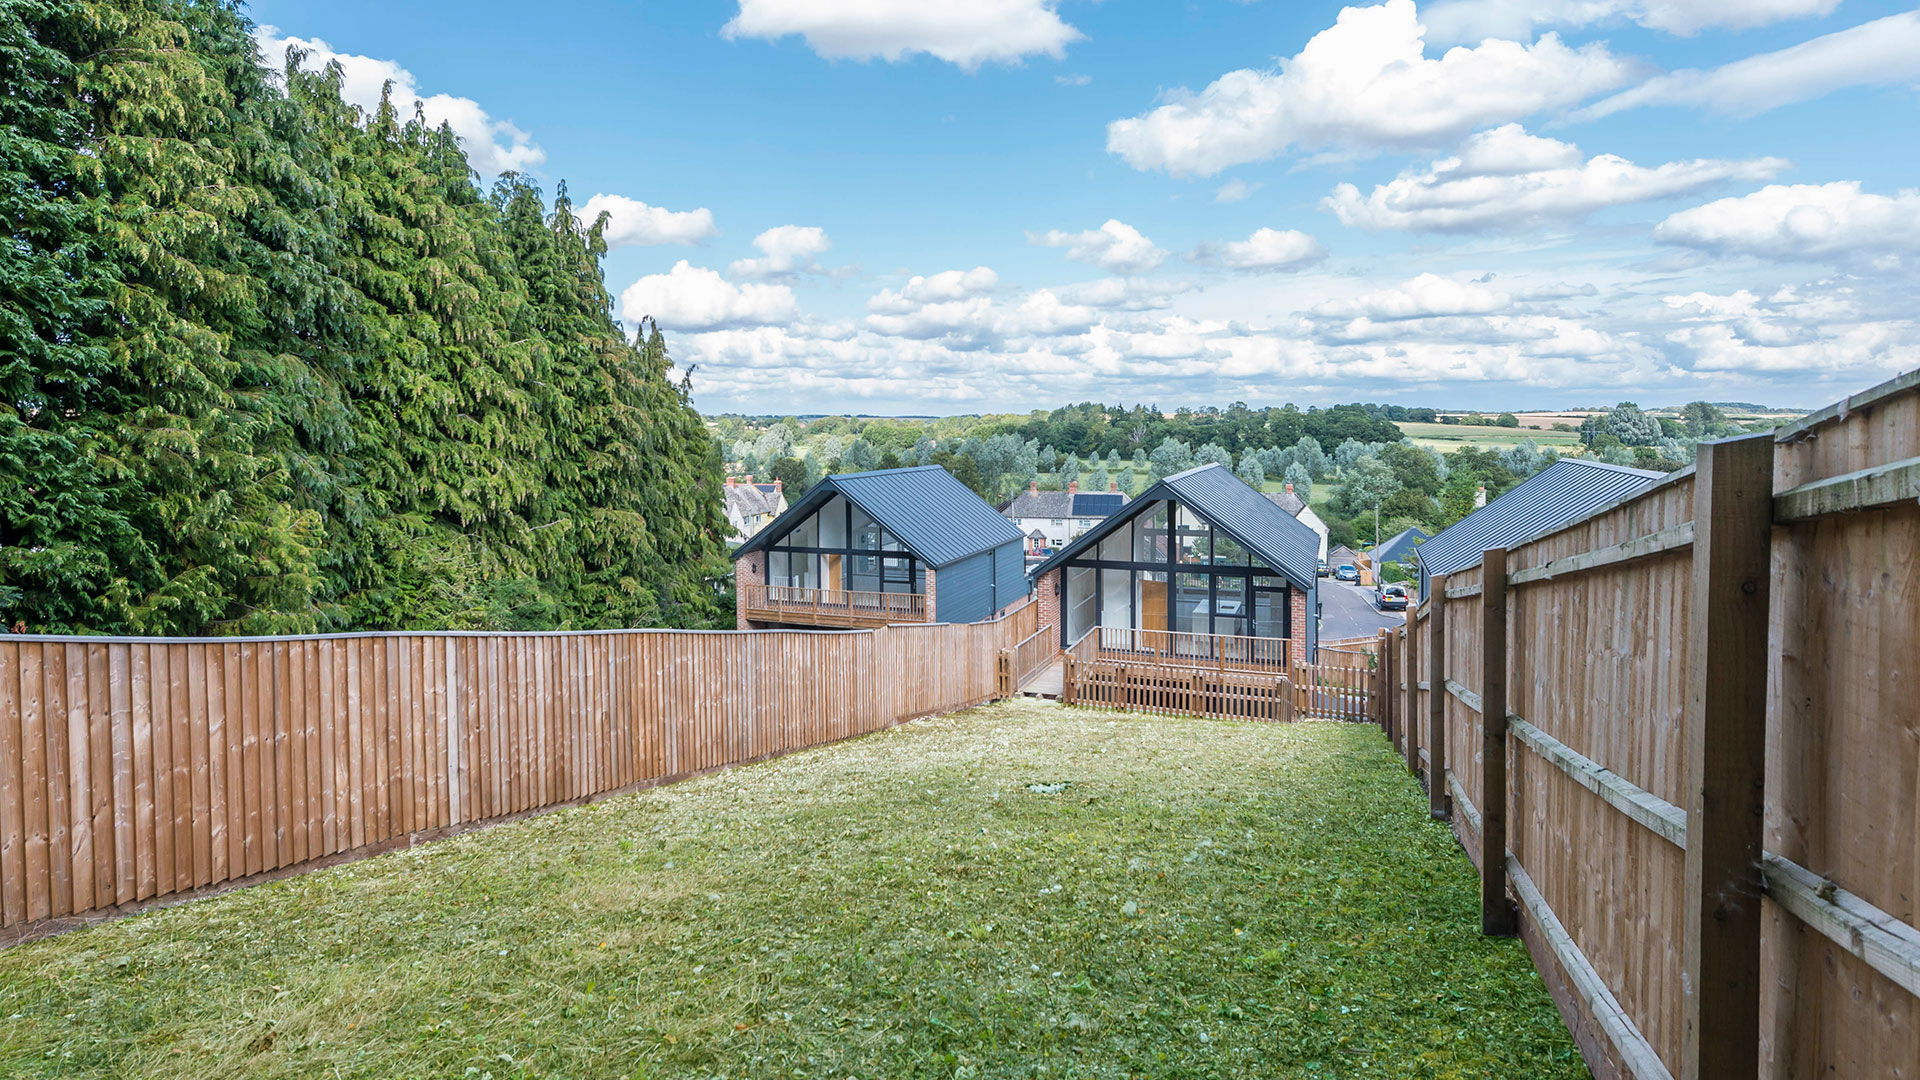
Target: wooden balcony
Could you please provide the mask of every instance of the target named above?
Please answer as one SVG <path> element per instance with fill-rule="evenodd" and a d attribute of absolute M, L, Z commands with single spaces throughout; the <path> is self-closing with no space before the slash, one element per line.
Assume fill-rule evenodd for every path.
<path fill-rule="evenodd" d="M 1203 634 L 1117 627 L 1096 627 L 1068 650 L 1081 660 L 1141 663 L 1157 663 L 1171 666 L 1212 668 L 1218 670 L 1267 672 L 1285 675 L 1301 658 L 1293 655 L 1291 639 Z"/>
<path fill-rule="evenodd" d="M 752 584 L 739 586 L 745 595 L 745 617 L 752 621 L 838 628 L 867 628 L 898 623 L 925 623 L 931 621 L 926 595 L 918 593 L 890 593 Z"/>

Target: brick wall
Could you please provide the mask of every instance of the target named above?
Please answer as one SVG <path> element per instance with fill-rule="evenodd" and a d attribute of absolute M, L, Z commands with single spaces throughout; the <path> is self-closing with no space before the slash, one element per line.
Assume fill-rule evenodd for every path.
<path fill-rule="evenodd" d="M 746 617 L 746 593 L 743 586 L 749 584 L 764 584 L 766 580 L 766 551 L 755 551 L 735 561 L 736 599 L 736 630 L 758 629 Z"/>
<path fill-rule="evenodd" d="M 925 568 L 924 573 L 925 605 L 928 619 L 938 621 L 936 597 L 937 597 L 936 570 L 930 566 Z"/>
<path fill-rule="evenodd" d="M 1035 583 L 1033 597 L 1038 606 L 1038 626 L 1059 628 L 1062 624 L 1059 589 L 1061 578 L 1061 571 L 1057 566 L 1038 578 Z M 1054 640 L 1058 641 L 1058 632 L 1056 628 Z"/>
<path fill-rule="evenodd" d="M 1310 659 L 1306 653 L 1307 633 L 1313 613 L 1309 610 L 1308 595 L 1305 591 L 1295 588 L 1290 590 L 1291 610 L 1292 644 L 1290 648 L 1292 662 L 1298 664 L 1308 663 Z"/>

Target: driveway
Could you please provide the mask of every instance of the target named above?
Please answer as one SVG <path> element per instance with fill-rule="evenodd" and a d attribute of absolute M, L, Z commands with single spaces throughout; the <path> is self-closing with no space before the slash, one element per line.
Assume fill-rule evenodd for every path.
<path fill-rule="evenodd" d="M 1379 628 L 1404 626 L 1405 614 L 1399 611 L 1378 612 L 1372 603 L 1373 589 L 1335 581 L 1326 577 L 1318 582 L 1322 617 L 1319 636 L 1322 641 L 1374 635 Z"/>

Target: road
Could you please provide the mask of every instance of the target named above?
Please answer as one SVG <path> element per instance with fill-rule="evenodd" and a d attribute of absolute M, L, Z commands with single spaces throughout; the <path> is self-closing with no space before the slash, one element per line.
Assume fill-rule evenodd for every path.
<path fill-rule="evenodd" d="M 1405 625 L 1405 614 L 1399 611 L 1380 612 L 1374 608 L 1372 589 L 1335 581 L 1329 577 L 1318 581 L 1322 616 L 1319 635 L 1320 640 L 1333 640 L 1371 635 L 1383 627 L 1399 627 Z"/>

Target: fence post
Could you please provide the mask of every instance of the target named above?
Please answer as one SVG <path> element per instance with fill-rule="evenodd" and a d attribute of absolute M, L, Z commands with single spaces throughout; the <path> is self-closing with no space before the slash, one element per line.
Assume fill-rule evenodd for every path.
<path fill-rule="evenodd" d="M 1414 732 L 1419 721 L 1417 709 L 1418 699 L 1417 675 L 1419 667 L 1417 656 L 1417 611 L 1409 610 L 1407 617 L 1407 623 L 1401 635 L 1403 641 L 1405 686 L 1404 711 L 1400 727 L 1404 745 L 1403 749 L 1409 771 L 1417 774 L 1417 763 Z"/>
<path fill-rule="evenodd" d="M 1430 816 L 1443 821 L 1451 816 L 1451 800 L 1445 779 L 1447 767 L 1445 713 L 1448 694 L 1444 685 L 1447 675 L 1445 657 L 1445 593 L 1447 574 L 1433 574 L 1430 580 L 1430 607 L 1428 634 L 1429 706 L 1428 760 L 1427 773 Z"/>
<path fill-rule="evenodd" d="M 1701 444 L 1696 457 L 1691 614 L 1688 642 L 1686 833 L 1682 989 L 1682 1080 L 1758 1075 L 1761 900 L 1760 861 L 1763 833 L 1773 447 L 1771 433 Z"/>
<path fill-rule="evenodd" d="M 1481 834 L 1480 841 L 1482 881 L 1481 910 L 1483 935 L 1510 937 L 1517 933 L 1517 913 L 1507 896 L 1506 839 L 1508 789 L 1507 776 L 1507 679 L 1508 673 L 1507 550 L 1493 549 L 1483 552 L 1481 597 L 1482 601 L 1481 648 Z"/>

